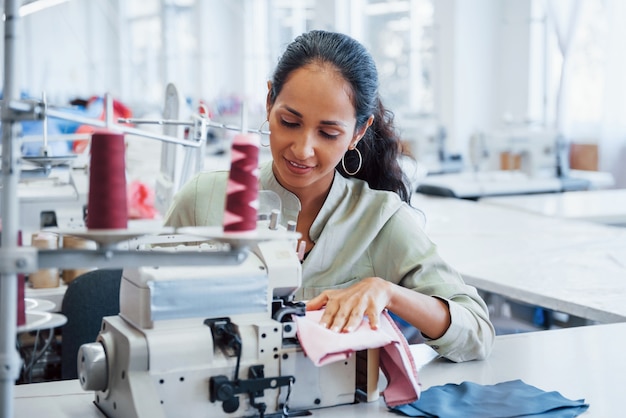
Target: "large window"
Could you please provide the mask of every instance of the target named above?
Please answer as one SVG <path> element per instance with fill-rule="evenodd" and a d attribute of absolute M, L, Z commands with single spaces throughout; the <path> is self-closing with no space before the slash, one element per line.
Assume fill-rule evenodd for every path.
<path fill-rule="evenodd" d="M 602 117 L 606 87 L 607 43 L 609 28 L 604 0 L 586 0 L 579 3 L 579 8 L 576 12 L 568 8 L 555 7 L 549 12 L 546 1 L 534 1 L 531 30 L 530 99 L 529 112 L 531 119 L 548 126 L 555 126 L 557 115 L 557 106 L 561 107 L 561 129 L 565 129 L 571 137 L 592 135 L 593 126 L 597 129 Z M 559 33 L 558 23 L 571 18 L 572 27 Z M 562 95 L 560 105 L 557 96 L 561 90 Z M 567 57 L 564 61 L 564 51 Z"/>
<path fill-rule="evenodd" d="M 129 0 L 125 18 L 128 28 L 128 56 L 131 61 L 127 67 L 126 79 L 127 93 L 135 100 L 142 98 L 149 102 L 157 101 L 166 82 L 177 80 L 184 94 L 194 101 L 200 100 L 224 104 L 248 100 L 252 109 L 258 109 L 265 99 L 265 81 L 284 47 L 299 34 L 312 29 L 335 30 L 350 34 L 361 41 L 371 50 L 380 70 L 381 90 L 387 105 L 394 110 L 432 113 L 434 109 L 434 50 L 432 36 L 433 0 L 403 0 L 391 1 L 369 0 L 296 0 L 202 0 Z M 221 22 L 216 22 L 215 14 L 220 14 Z"/>
<path fill-rule="evenodd" d="M 382 93 L 389 106 L 394 109 L 432 114 L 434 110 L 433 76 L 435 77 L 435 67 L 433 37 L 433 6 L 430 0 L 412 1 L 398 1 L 392 2 L 377 0 L 370 0 L 365 8 L 365 27 L 363 41 L 369 46 L 378 66 Z"/>
<path fill-rule="evenodd" d="M 542 115 L 542 120 L 549 126 L 556 126 L 571 141 L 598 145 L 600 170 L 609 172 L 614 176 L 616 187 L 626 187 L 626 171 L 623 161 L 626 156 L 626 123 L 623 116 L 623 110 L 626 106 L 626 56 L 623 44 L 626 37 L 626 3 L 621 0 L 593 0 L 562 2 L 551 0 L 534 0 L 535 18 L 533 41 L 531 49 L 532 65 L 530 110 L 533 115 Z"/>
<path fill-rule="evenodd" d="M 156 111 L 162 107 L 166 85 L 173 81 L 190 102 L 220 103 L 220 108 L 236 108 L 235 103 L 246 101 L 251 109 L 263 110 L 268 77 L 284 47 L 298 35 L 312 29 L 325 29 L 346 33 L 361 41 L 371 50 L 380 70 L 382 95 L 388 107 L 398 112 L 434 113 L 435 50 L 433 43 L 433 0 L 123 0 L 70 0 L 24 17 L 24 34 L 18 58 L 23 62 L 24 85 L 37 96 L 44 90 L 55 103 L 65 103 L 78 96 L 87 97 L 109 93 L 133 107 L 139 113 Z"/>

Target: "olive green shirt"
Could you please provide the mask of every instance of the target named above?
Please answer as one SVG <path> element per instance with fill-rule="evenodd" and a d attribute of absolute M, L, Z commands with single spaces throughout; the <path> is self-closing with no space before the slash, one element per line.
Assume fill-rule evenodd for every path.
<path fill-rule="evenodd" d="M 495 333 L 489 320 L 487 306 L 474 288 L 464 283 L 460 275 L 440 257 L 434 244 L 426 235 L 422 227 L 423 219 L 419 211 L 402 201 L 396 193 L 370 189 L 366 182 L 354 178 L 347 179 L 336 173 L 329 193 L 308 234 L 315 245 L 302 263 L 302 287 L 296 296 L 300 299 L 309 299 L 330 288 L 345 288 L 365 277 L 379 277 L 427 295 L 435 296 L 447 302 L 451 316 L 451 326 L 441 338 L 425 341 L 442 356 L 454 361 L 462 361 L 486 358 L 491 350 Z M 180 190 L 166 216 L 165 224 L 169 226 L 218 226 L 222 224 L 228 175 L 226 171 L 199 173 Z M 276 181 L 270 161 L 260 167 L 260 189 L 275 191 L 282 199 L 281 220 L 297 220 L 300 205 L 299 200 Z"/>

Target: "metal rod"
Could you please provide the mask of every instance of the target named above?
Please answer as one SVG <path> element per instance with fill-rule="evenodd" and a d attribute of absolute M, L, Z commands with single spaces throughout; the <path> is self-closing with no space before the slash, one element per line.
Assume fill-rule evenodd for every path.
<path fill-rule="evenodd" d="M 201 145 L 195 141 L 183 140 L 173 137 L 150 132 L 122 125 L 114 124 L 108 127 L 105 121 L 70 114 L 57 110 L 48 108 L 47 113 L 49 117 L 52 117 L 89 125 L 97 127 L 107 128 L 111 130 L 135 135 L 159 140 L 165 142 L 177 144 L 189 147 L 197 148 Z"/>
<path fill-rule="evenodd" d="M 117 120 L 119 123 L 140 124 L 174 125 L 193 126 L 193 121 L 188 121 L 190 122 L 176 120 L 154 119 L 121 118 Z M 236 131 L 241 132 L 243 127 L 232 125 L 228 125 L 208 120 L 206 122 L 207 126 L 216 128 Z M 257 129 L 247 129 L 246 131 L 250 133 L 255 133 L 263 135 L 270 135 L 270 131 L 268 131 Z"/>
<path fill-rule="evenodd" d="M 192 126 L 194 125 L 193 121 L 170 120 L 166 119 L 149 119 L 127 118 L 118 118 L 118 123 L 135 124 L 145 124 L 168 125 Z"/>
<path fill-rule="evenodd" d="M 48 142 L 62 141 L 81 140 L 89 140 L 92 136 L 88 134 L 59 134 L 57 135 L 48 135 Z M 42 136 L 38 135 L 25 135 L 21 137 L 21 143 L 34 142 L 39 142 L 42 140 Z"/>
<path fill-rule="evenodd" d="M 19 99 L 19 88 L 16 53 L 19 23 L 18 0 L 4 0 L 4 74 L 2 115 L 2 200 L 0 208 L 3 219 L 3 226 L 0 251 L 10 251 L 17 247 L 19 218 L 17 192 L 20 169 L 18 155 L 17 130 L 19 126 L 13 119 L 9 106 L 14 99 Z M 12 417 L 14 408 L 14 385 L 19 376 L 21 360 L 16 348 L 17 324 L 17 305 L 18 285 L 17 274 L 11 273 L 0 275 L 0 417 Z"/>
<path fill-rule="evenodd" d="M 113 119 L 114 113 L 113 100 L 110 94 L 106 93 L 104 96 L 105 119 L 105 124 L 108 129 L 110 129 L 114 126 Z"/>
<path fill-rule="evenodd" d="M 41 154 L 47 157 L 49 153 L 48 138 L 48 120 L 46 111 L 47 109 L 47 100 L 46 93 L 44 92 L 42 93 L 43 113 L 43 119 L 42 123 L 43 129 L 43 148 Z"/>
<path fill-rule="evenodd" d="M 60 250 L 38 250 L 38 268 L 80 268 L 85 267 L 108 268 L 122 268 L 148 266 L 203 266 L 226 265 L 240 265 L 247 257 L 250 251 L 246 246 L 228 251 L 180 252 L 162 251 L 158 250 L 148 251 L 135 251 L 101 248 L 97 250 L 66 249 Z"/>

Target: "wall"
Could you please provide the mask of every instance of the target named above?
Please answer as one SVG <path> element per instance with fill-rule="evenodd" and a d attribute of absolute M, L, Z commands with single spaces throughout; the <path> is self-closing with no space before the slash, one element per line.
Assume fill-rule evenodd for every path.
<path fill-rule="evenodd" d="M 17 52 L 19 60 L 21 84 L 33 97 L 40 97 L 44 89 L 50 102 L 65 103 L 68 99 L 78 96 L 89 96 L 97 92 L 108 92 L 119 96 L 121 83 L 118 68 L 120 64 L 120 45 L 123 41 L 120 36 L 120 29 L 117 11 L 117 1 L 91 0 L 89 1 L 71 1 L 51 8 L 45 11 L 22 18 L 20 48 Z"/>
<path fill-rule="evenodd" d="M 528 100 L 528 21 L 530 2 L 526 0 L 474 0 L 470 2 L 461 0 L 439 0 L 435 3 L 436 37 L 439 58 L 438 99 L 437 108 L 442 121 L 448 132 L 449 151 L 466 155 L 470 136 L 474 131 L 494 129 L 502 124 L 503 115 L 508 113 L 517 119 L 525 119 Z"/>

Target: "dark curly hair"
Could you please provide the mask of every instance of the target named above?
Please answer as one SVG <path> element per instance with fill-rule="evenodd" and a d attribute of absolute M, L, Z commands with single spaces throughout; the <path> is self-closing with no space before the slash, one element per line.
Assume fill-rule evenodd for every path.
<path fill-rule="evenodd" d="M 362 156 L 362 165 L 360 170 L 352 176 L 367 182 L 372 189 L 392 191 L 398 194 L 403 201 L 410 203 L 411 191 L 409 183 L 399 163 L 399 158 L 402 152 L 400 139 L 394 126 L 394 114 L 383 106 L 378 91 L 378 75 L 375 63 L 371 55 L 364 46 L 354 39 L 344 34 L 319 30 L 313 30 L 297 37 L 286 49 L 279 61 L 272 77 L 271 89 L 268 94 L 268 103 L 273 104 L 280 93 L 289 75 L 295 70 L 312 63 L 329 64 L 335 67 L 352 88 L 352 99 L 356 114 L 356 129 L 362 128 L 372 114 L 375 120 L 357 146 Z M 358 166 L 358 156 L 356 152 L 348 151 L 345 156 L 345 163 L 349 171 Z M 339 163 L 336 169 L 345 177 L 351 177 Z"/>

